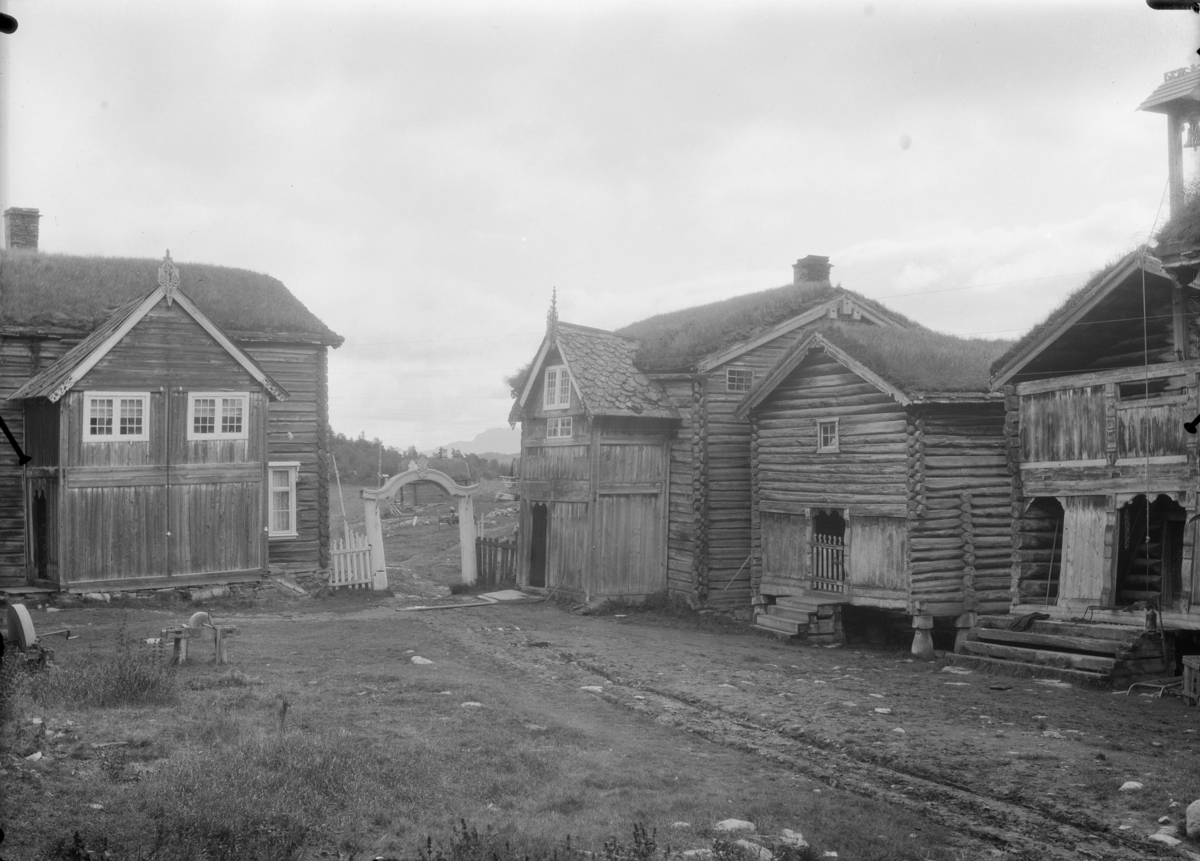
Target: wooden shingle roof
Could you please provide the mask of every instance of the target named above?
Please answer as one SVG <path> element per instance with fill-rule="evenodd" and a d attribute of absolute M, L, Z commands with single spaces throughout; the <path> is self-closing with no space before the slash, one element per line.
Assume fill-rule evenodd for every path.
<path fill-rule="evenodd" d="M 559 322 L 546 337 L 526 376 L 522 392 L 515 402 L 510 413 L 510 422 L 518 421 L 547 355 L 552 348 L 557 350 L 569 370 L 573 386 L 588 416 L 678 419 L 678 414 L 663 389 L 639 370 L 634 363 L 638 341 L 603 330 Z"/>
<path fill-rule="evenodd" d="M 639 344 L 634 340 L 601 330 L 561 323 L 558 327 L 557 343 L 589 416 L 630 416 L 656 418 L 678 418 L 678 414 L 661 387 L 638 370 L 633 361 Z"/>
<path fill-rule="evenodd" d="M 1172 113 L 1178 111 L 1181 102 L 1191 103 L 1191 107 L 1200 107 L 1200 65 L 1169 71 L 1164 76 L 1164 80 L 1137 109 L 1141 110 L 1162 113 Z"/>

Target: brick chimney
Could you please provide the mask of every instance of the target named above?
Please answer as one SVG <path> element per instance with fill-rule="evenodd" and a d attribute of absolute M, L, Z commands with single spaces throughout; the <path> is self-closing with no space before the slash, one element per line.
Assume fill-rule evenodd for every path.
<path fill-rule="evenodd" d="M 5 247 L 9 249 L 24 249 L 38 251 L 40 213 L 38 209 L 10 207 L 4 211 L 5 233 Z"/>
<path fill-rule="evenodd" d="M 831 289 L 830 275 L 831 265 L 827 256 L 809 255 L 793 264 L 794 276 L 794 284 L 804 292 L 818 293 Z"/>

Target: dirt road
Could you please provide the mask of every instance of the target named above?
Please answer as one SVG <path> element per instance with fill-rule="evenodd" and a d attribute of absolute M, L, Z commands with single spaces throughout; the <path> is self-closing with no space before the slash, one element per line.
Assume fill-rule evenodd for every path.
<path fill-rule="evenodd" d="M 949 829 L 957 847 L 1012 858 L 1120 858 L 1175 857 L 1177 852 L 1147 838 L 1162 829 L 1161 816 L 1182 827 L 1184 807 L 1200 795 L 1196 737 L 1200 713 L 1177 700 L 1082 690 L 1062 684 L 999 677 L 913 661 L 901 651 L 811 647 L 779 642 L 746 632 L 709 632 L 642 615 L 580 617 L 552 604 L 407 613 L 472 653 L 498 661 L 522 675 L 567 686 L 599 685 L 606 700 L 729 747 L 753 753 L 814 780 L 917 813 Z M 1143 783 L 1141 791 L 1119 792 L 1126 780 Z"/>

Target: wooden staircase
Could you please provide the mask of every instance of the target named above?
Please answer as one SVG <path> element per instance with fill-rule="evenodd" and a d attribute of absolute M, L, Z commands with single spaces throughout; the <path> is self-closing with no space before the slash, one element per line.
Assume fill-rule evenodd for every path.
<path fill-rule="evenodd" d="M 1012 675 L 1056 678 L 1097 687 L 1127 687 L 1135 682 L 1171 676 L 1174 672 L 1174 648 L 1170 632 L 1150 631 L 1138 626 L 1093 622 L 1046 620 L 1035 621 L 1024 631 L 1011 630 L 1012 616 L 982 616 L 951 658 L 952 664 L 992 669 Z"/>
<path fill-rule="evenodd" d="M 780 596 L 771 604 L 757 607 L 753 626 L 776 635 L 792 638 L 804 638 L 813 642 L 843 642 L 841 615 L 841 603 L 827 596 Z"/>

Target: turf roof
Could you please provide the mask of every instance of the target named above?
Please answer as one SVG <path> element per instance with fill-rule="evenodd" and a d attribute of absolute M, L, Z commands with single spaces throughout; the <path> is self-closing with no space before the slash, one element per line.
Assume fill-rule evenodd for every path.
<path fill-rule="evenodd" d="M 812 292 L 802 291 L 794 283 L 783 286 L 657 315 L 616 330 L 617 334 L 638 339 L 640 344 L 636 360 L 638 367 L 651 371 L 688 371 L 701 359 L 724 348 L 757 335 L 836 296 L 846 296 L 902 325 L 913 325 L 912 321 L 858 294 L 838 287 Z"/>
<path fill-rule="evenodd" d="M 76 256 L 10 249 L 0 252 L 0 326 L 18 328 L 50 328 L 89 331 L 102 324 L 118 307 L 149 292 L 157 283 L 160 260 L 150 259 Z M 269 276 L 244 270 L 207 264 L 177 263 L 181 289 L 212 320 L 232 336 L 255 334 L 292 335 L 336 345 L 343 341 L 293 296 L 281 282 Z"/>
<path fill-rule="evenodd" d="M 991 368 L 992 374 L 1000 373 L 1007 364 L 1044 335 L 1046 331 L 1054 327 L 1067 314 L 1071 311 L 1079 300 L 1131 258 L 1143 252 L 1144 245 L 1115 257 L 1091 274 L 1085 283 L 1071 293 L 1041 322 L 1037 324 L 1013 343 L 1010 348 L 997 358 Z"/>
<path fill-rule="evenodd" d="M 1170 217 L 1156 235 L 1157 243 L 1161 246 L 1200 244 L 1200 182 L 1193 181 L 1186 190 L 1184 204 L 1179 212 L 1172 212 Z"/>
<path fill-rule="evenodd" d="M 916 324 L 903 329 L 850 325 L 828 320 L 815 329 L 830 342 L 888 382 L 910 395 L 941 393 L 985 393 L 989 391 L 990 365 L 1013 343 L 1009 340 L 991 339 L 969 339 L 937 332 Z"/>

